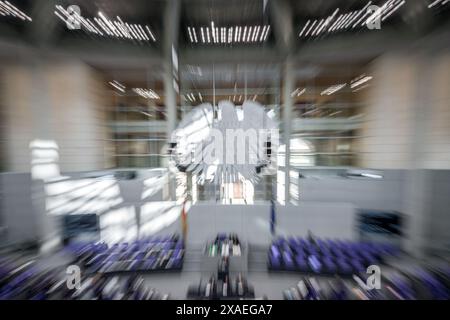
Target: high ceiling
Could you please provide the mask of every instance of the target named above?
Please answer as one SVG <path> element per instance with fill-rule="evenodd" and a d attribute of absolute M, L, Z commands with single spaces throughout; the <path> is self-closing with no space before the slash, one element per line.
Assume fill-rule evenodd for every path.
<path fill-rule="evenodd" d="M 313 59 L 323 64 L 345 61 L 354 65 L 372 59 L 385 46 L 402 42 L 407 43 L 415 36 L 423 36 L 435 29 L 444 29 L 450 15 L 450 3 L 428 8 L 431 0 L 406 1 L 404 5 L 401 0 L 373 0 L 370 4 L 382 5 L 390 1 L 393 8 L 399 5 L 380 30 L 371 31 L 366 28 L 343 30 L 312 38 L 300 37 L 299 34 L 308 22 L 324 20 L 339 9 L 338 15 L 362 10 L 369 1 L 349 0 L 180 0 L 178 15 L 169 8 L 173 0 L 9 0 L 12 4 L 32 17 L 33 22 L 26 22 L 7 16 L 0 16 L 0 41 L 11 40 L 8 44 L 33 45 L 62 51 L 79 57 L 100 70 L 112 76 L 143 81 L 161 81 L 162 60 L 166 53 L 165 48 L 173 44 L 177 49 L 180 62 L 180 80 L 191 82 L 200 87 L 211 82 L 213 75 L 212 66 L 215 65 L 215 80 L 239 85 L 244 81 L 251 82 L 260 81 L 267 83 L 279 81 L 281 63 L 287 54 L 279 48 L 285 38 L 292 42 L 292 52 L 297 59 L 298 78 L 310 77 L 317 73 L 318 63 L 314 64 Z M 58 5 L 66 9 L 70 5 L 79 5 L 81 16 L 95 20 L 101 11 L 111 21 L 120 19 L 127 23 L 150 28 L 155 36 L 155 41 L 143 41 L 116 36 L 99 35 L 84 29 L 71 31 L 56 15 Z M 188 27 L 200 32 L 200 28 L 212 30 L 212 23 L 221 30 L 225 29 L 225 43 L 220 41 L 208 43 L 190 40 Z M 236 26 L 253 28 L 252 37 L 263 39 L 263 27 L 268 27 L 267 38 L 262 41 L 235 41 Z M 176 31 L 172 40 L 166 40 L 172 26 Z M 0 50 L 2 56 L 14 51 Z M 255 26 L 261 26 L 256 35 Z M 290 23 L 290 28 L 282 28 Z M 146 38 L 151 37 L 144 31 Z M 310 32 L 321 30 L 316 28 Z"/>
<path fill-rule="evenodd" d="M 281 1 L 263 0 L 180 0 L 179 23 L 172 21 L 178 25 L 180 47 L 190 44 L 187 33 L 187 27 L 209 26 L 213 21 L 218 26 L 230 27 L 239 26 L 272 25 L 270 37 L 276 37 L 276 33 L 271 34 L 278 20 L 289 20 L 286 16 L 277 17 L 277 12 L 274 8 L 281 3 L 288 8 L 282 14 L 292 16 L 292 29 L 295 39 L 299 40 L 297 36 L 307 21 L 325 19 L 338 8 L 340 14 L 360 10 L 367 4 L 381 6 L 390 0 L 374 0 L 370 1 L 352 0 L 287 0 Z M 164 22 L 167 6 L 172 1 L 155 0 L 34 0 L 10 0 L 11 3 L 35 18 L 33 22 L 41 24 L 39 28 L 52 33 L 52 39 L 56 42 L 67 37 L 82 36 L 96 40 L 101 39 L 67 29 L 54 13 L 56 4 L 66 8 L 70 5 L 76 5 L 80 7 L 82 16 L 93 18 L 101 11 L 110 19 L 114 19 L 118 16 L 128 23 L 148 25 L 154 30 L 157 42 L 162 41 L 165 31 Z M 433 27 L 437 27 L 449 19 L 449 3 L 427 8 L 433 0 L 417 0 L 407 1 L 388 19 L 388 24 L 411 31 L 423 32 Z M 30 28 L 35 28 L 34 23 L 24 24 L 17 20 L 0 16 L 0 32 L 7 28 L 20 30 L 22 36 L 26 37 Z M 391 6 L 395 7 L 401 0 L 392 0 Z M 56 27 L 51 26 L 56 21 Z"/>

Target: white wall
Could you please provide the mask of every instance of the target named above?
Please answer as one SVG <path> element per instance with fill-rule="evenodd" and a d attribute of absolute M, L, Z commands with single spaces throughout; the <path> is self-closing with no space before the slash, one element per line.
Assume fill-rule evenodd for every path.
<path fill-rule="evenodd" d="M 429 219 L 427 219 L 427 223 L 425 233 L 427 249 L 436 250 L 444 250 L 448 253 L 450 250 L 450 197 L 450 171 L 445 170 L 434 170 L 428 172 L 429 175 L 428 180 L 433 182 L 428 184 L 428 189 L 427 208 Z"/>
<path fill-rule="evenodd" d="M 253 244 L 268 245 L 272 238 L 269 225 L 270 217 L 270 204 L 257 204 L 248 206 L 242 205 L 222 205 L 198 203 L 192 206 L 188 214 L 188 222 L 189 226 L 188 237 L 189 244 L 197 246 L 215 237 L 218 232 L 235 232 L 239 234 L 243 241 L 247 241 Z M 355 239 L 354 221 L 355 209 L 353 205 L 347 203 L 331 202 L 327 203 L 305 202 L 297 206 L 276 206 L 277 228 L 277 235 L 291 235 L 306 236 L 309 229 L 318 236 L 327 237 L 334 237 L 344 239 Z"/>
<path fill-rule="evenodd" d="M 423 53 L 412 54 L 407 52 L 401 52 L 394 54 L 387 54 L 375 60 L 371 65 L 370 72 L 373 79 L 369 90 L 367 106 L 364 111 L 365 119 L 361 133 L 363 137 L 360 147 L 361 155 L 360 167 L 387 169 L 450 169 L 450 92 L 448 88 L 450 81 L 450 53 L 446 52 L 437 54 Z"/>
<path fill-rule="evenodd" d="M 449 245 L 444 228 L 450 221 L 448 208 L 450 203 L 442 200 L 449 196 L 437 199 L 435 193 L 441 194 L 440 188 L 436 189 L 437 181 L 436 170 L 450 169 L 450 92 L 449 88 L 450 78 L 450 55 L 449 51 L 437 52 L 415 51 L 413 52 L 401 52 L 384 55 L 372 62 L 371 74 L 373 77 L 372 86 L 368 94 L 368 104 L 364 112 L 366 117 L 361 133 L 362 138 L 360 143 L 361 159 L 360 166 L 378 169 L 410 169 L 405 175 L 403 184 L 404 188 L 401 203 L 401 211 L 408 215 L 408 236 L 407 246 L 411 252 L 422 252 L 431 247 Z"/>
<path fill-rule="evenodd" d="M 0 205 L 1 222 L 6 229 L 6 239 L 7 243 L 2 244 L 5 245 L 9 243 L 13 243 L 37 240 L 39 235 L 38 230 L 37 220 L 33 214 L 34 210 L 32 202 L 31 183 L 31 178 L 30 174 L 0 174 L 0 185 L 2 197 Z"/>
<path fill-rule="evenodd" d="M 35 182 L 32 186 L 30 174 L 1 174 L 0 179 L 0 186 L 4 192 L 4 198 L 1 204 L 2 219 L 8 228 L 8 242 L 19 242 L 27 240 L 53 240 L 58 238 L 58 216 L 50 215 L 45 211 L 45 199 L 44 184 Z M 188 213 L 188 239 L 190 244 L 199 245 L 212 238 L 219 232 L 236 232 L 246 241 L 256 244 L 266 245 L 270 243 L 271 237 L 269 224 L 270 214 L 270 203 L 250 205 L 219 205 L 201 202 L 192 206 Z M 142 235 L 174 233 L 181 231 L 181 222 L 179 218 L 181 207 L 168 204 L 169 210 L 155 210 L 151 208 L 164 207 L 164 202 L 154 201 L 161 195 L 157 194 L 145 200 L 137 199 L 134 193 L 131 198 L 127 196 L 130 190 L 136 191 L 139 181 L 120 181 L 122 186 L 120 196 L 123 202 L 99 213 L 101 222 L 109 223 L 114 222 L 110 227 L 118 238 L 133 234 L 139 229 Z M 308 229 L 321 237 L 354 238 L 355 234 L 354 221 L 355 208 L 352 204 L 339 202 L 305 202 L 297 206 L 277 206 L 277 233 L 281 235 L 307 235 Z M 135 226 L 140 223 L 140 228 Z M 132 232 L 131 228 L 137 229 Z"/>
<path fill-rule="evenodd" d="M 423 154 L 421 167 L 428 169 L 450 169 L 450 75 L 450 53 L 446 53 L 433 58 L 429 65 L 429 76 L 423 84 L 429 91 L 429 94 L 424 95 L 423 103 L 425 127 L 423 131 L 424 137 L 421 151 Z"/>
<path fill-rule="evenodd" d="M 406 54 L 395 54 L 382 56 L 373 62 L 370 73 L 373 78 L 368 98 L 367 106 L 364 110 L 365 119 L 361 132 L 362 140 L 360 146 L 361 157 L 359 166 L 365 168 L 390 169 L 407 169 L 411 167 L 411 150 L 413 141 L 414 121 L 414 110 L 415 93 L 419 68 L 416 62 L 416 58 Z"/>
<path fill-rule="evenodd" d="M 58 243 L 61 237 L 60 228 L 60 219 L 63 214 L 73 214 L 96 213 L 110 221 L 114 219 L 113 228 L 123 229 L 126 234 L 127 225 L 117 226 L 126 220 L 137 230 L 137 224 L 142 224 L 163 214 L 164 207 L 171 207 L 169 203 L 165 206 L 162 205 L 163 193 L 161 189 L 165 176 L 153 171 L 147 171 L 134 180 L 117 180 L 113 178 L 109 181 L 88 178 L 80 173 L 73 174 L 73 179 L 68 176 L 63 179 L 52 182 L 45 182 L 41 180 L 33 180 L 30 173 L 0 173 L 0 193 L 2 197 L 0 203 L 0 227 L 6 227 L 6 243 L 18 243 L 27 241 L 52 242 Z M 148 203 L 153 203 L 159 206 L 157 210 L 149 210 Z M 169 224 L 160 218 L 161 225 Z M 105 181 L 109 186 L 105 190 Z M 50 187 L 52 195 L 47 192 Z"/>
<path fill-rule="evenodd" d="M 3 160 L 5 164 L 5 170 L 11 172 L 30 172 L 31 167 L 30 150 L 29 145 L 32 140 L 38 139 L 55 141 L 59 148 L 59 162 L 61 171 L 76 171 L 102 169 L 110 165 L 109 159 L 104 155 L 109 147 L 108 142 L 104 89 L 104 81 L 89 67 L 83 63 L 66 59 L 62 60 L 48 58 L 28 61 L 18 64 L 3 65 L 0 71 L 0 102 L 3 126 L 2 133 Z"/>
<path fill-rule="evenodd" d="M 342 202 L 351 203 L 360 209 L 366 209 L 392 211 L 397 211 L 401 212 L 403 209 L 403 200 L 405 185 L 405 178 L 407 171 L 401 170 L 382 170 L 383 179 L 349 179 L 337 177 L 298 179 L 300 196 L 301 201 L 312 202 Z"/>

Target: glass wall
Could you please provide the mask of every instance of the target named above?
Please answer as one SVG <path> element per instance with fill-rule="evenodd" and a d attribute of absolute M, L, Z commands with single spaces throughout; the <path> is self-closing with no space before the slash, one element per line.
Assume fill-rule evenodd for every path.
<path fill-rule="evenodd" d="M 110 124 L 112 131 L 112 140 L 114 147 L 114 152 L 113 156 L 116 167 L 123 168 L 145 168 L 160 167 L 164 165 L 164 160 L 167 156 L 166 147 L 167 143 L 166 130 L 166 113 L 164 101 L 163 90 L 161 81 L 150 81 L 141 83 L 112 80 L 110 84 L 111 91 Z M 121 85 L 130 89 L 125 93 L 120 90 Z"/>
<path fill-rule="evenodd" d="M 364 120 L 364 108 L 367 102 L 366 93 L 372 78 L 366 69 L 367 61 L 361 64 L 329 65 L 313 65 L 299 66 L 296 78 L 296 86 L 291 96 L 295 100 L 292 112 L 292 122 L 291 164 L 293 168 L 307 166 L 332 167 L 341 166 L 355 166 L 358 162 L 359 152 L 358 147 L 358 141 L 361 137 L 358 132 Z"/>

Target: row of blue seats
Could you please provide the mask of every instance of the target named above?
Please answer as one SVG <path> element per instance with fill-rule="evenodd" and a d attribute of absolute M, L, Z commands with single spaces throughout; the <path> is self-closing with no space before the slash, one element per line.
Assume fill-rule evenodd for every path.
<path fill-rule="evenodd" d="M 121 243 L 117 243 L 111 246 L 104 243 L 72 244 L 67 249 L 75 255 L 75 262 L 85 266 L 90 272 L 109 272 L 132 271 L 174 270 L 178 270 L 182 268 L 184 256 L 184 242 L 176 236 L 167 236 L 165 237 L 155 237 L 147 239 L 141 239 L 131 242 Z"/>
<path fill-rule="evenodd" d="M 91 272 L 110 272 L 133 271 L 143 271 L 166 270 L 178 270 L 182 268 L 184 255 L 184 249 L 176 249 L 170 250 L 162 250 L 155 254 L 146 255 L 144 252 L 137 252 L 132 256 L 122 260 L 118 254 L 101 254 L 94 256 L 91 260 L 87 261 L 86 265 Z"/>
<path fill-rule="evenodd" d="M 357 256 L 359 255 L 366 256 L 370 255 L 376 257 L 389 256 L 395 256 L 399 254 L 399 249 L 395 246 L 390 244 L 384 243 L 358 242 L 327 239 L 316 239 L 312 240 L 299 237 L 292 237 L 286 238 L 280 237 L 273 241 L 274 245 L 285 248 L 299 254 L 304 253 L 310 255 L 327 255 L 344 256 L 342 255 Z"/>
<path fill-rule="evenodd" d="M 16 299 L 39 300 L 44 298 L 45 294 L 51 287 L 54 283 L 53 279 L 54 279 L 52 271 L 42 271 L 36 267 L 36 262 L 17 263 L 17 261 L 5 261 L 0 264 L 0 300 L 12 299 Z"/>
<path fill-rule="evenodd" d="M 122 251 L 148 251 L 152 250 L 174 248 L 172 247 L 180 248 L 184 248 L 183 240 L 179 239 L 178 236 L 166 236 L 162 237 L 151 237 L 143 239 L 140 239 L 129 242 L 116 243 L 110 246 L 104 242 L 88 243 L 79 242 L 71 243 L 66 246 L 66 250 L 72 253 L 77 254 L 81 254 L 85 252 L 91 252 L 99 254 L 100 253 Z"/>
<path fill-rule="evenodd" d="M 423 268 L 417 268 L 412 272 L 410 276 L 421 284 L 429 294 L 426 298 L 428 299 L 443 300 L 450 300 L 450 266 L 446 266 L 448 267 L 432 272 Z"/>
<path fill-rule="evenodd" d="M 364 272 L 369 265 L 378 264 L 387 256 L 394 256 L 400 253 L 395 247 L 385 244 L 375 244 L 371 243 L 316 239 L 312 240 L 290 237 L 292 238 L 277 238 L 271 245 L 269 252 L 269 269 L 274 270 L 282 270 L 321 273 L 340 274 L 348 274 Z"/>
<path fill-rule="evenodd" d="M 375 290 L 364 287 L 352 279 L 345 279 L 338 277 L 331 278 L 311 277 L 304 277 L 299 281 L 297 285 L 283 291 L 283 295 L 286 300 L 353 300 L 357 299 L 370 300 L 446 300 L 450 299 L 450 266 L 440 270 L 435 268 L 417 267 L 409 271 L 389 269 L 387 276 L 385 272 L 380 282 L 380 287 Z"/>
<path fill-rule="evenodd" d="M 125 277 L 113 277 L 93 275 L 83 276 L 80 282 L 89 284 L 79 289 L 75 288 L 71 288 L 66 285 L 67 280 L 61 277 L 64 273 L 59 268 L 55 269 L 47 270 L 38 267 L 37 263 L 33 261 L 29 263 L 18 263 L 15 261 L 9 261 L 3 264 L 0 260 L 0 300 L 56 300 L 69 299 L 92 300 L 114 300 L 118 299 L 127 300 L 164 300 L 169 298 L 169 294 L 162 294 L 157 290 L 147 286 L 143 278 L 135 275 Z"/>

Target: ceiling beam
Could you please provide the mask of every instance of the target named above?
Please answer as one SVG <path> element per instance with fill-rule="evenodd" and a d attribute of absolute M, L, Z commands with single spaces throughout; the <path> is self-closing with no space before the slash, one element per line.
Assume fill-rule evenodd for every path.
<path fill-rule="evenodd" d="M 194 48 L 185 48 L 180 51 L 180 58 L 184 64 L 194 64 L 217 63 L 278 63 L 282 57 L 275 49 L 265 46 L 264 47 L 258 46 L 253 47 L 227 48 L 210 47 Z"/>
<path fill-rule="evenodd" d="M 273 30 L 275 36 L 276 42 L 276 47 L 280 55 L 285 56 L 293 52 L 294 44 L 294 39 L 293 13 L 293 9 L 290 4 L 287 0 L 278 0 L 276 1 L 270 1 L 270 11 L 272 20 Z"/>
<path fill-rule="evenodd" d="M 55 40 L 58 35 L 56 31 L 59 20 L 54 14 L 56 2 L 55 0 L 34 0 L 32 2 L 31 15 L 33 19 L 31 27 L 27 29 L 26 38 L 33 44 L 38 47 L 46 47 L 50 46 Z"/>
<path fill-rule="evenodd" d="M 98 66 L 105 67 L 123 67 L 127 68 L 144 67 L 156 64 L 161 64 L 163 60 L 160 50 L 154 47 L 145 45 L 139 46 L 112 40 L 113 41 L 103 40 L 94 41 L 87 39 L 65 39 L 53 47 L 54 51 L 67 54 L 78 58 L 87 63 Z"/>

